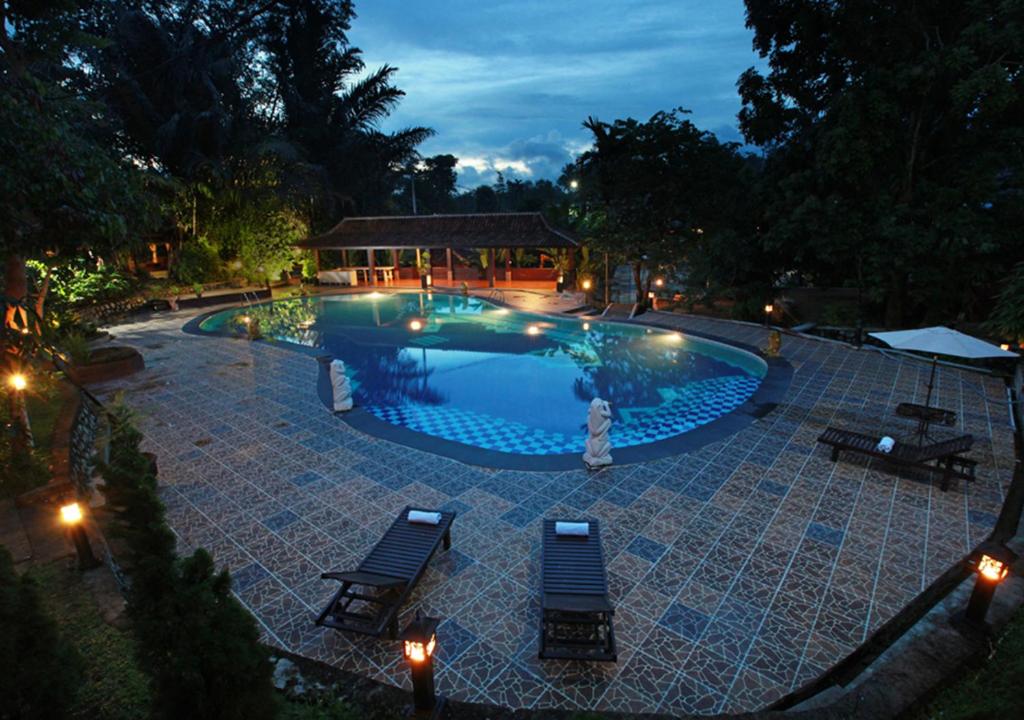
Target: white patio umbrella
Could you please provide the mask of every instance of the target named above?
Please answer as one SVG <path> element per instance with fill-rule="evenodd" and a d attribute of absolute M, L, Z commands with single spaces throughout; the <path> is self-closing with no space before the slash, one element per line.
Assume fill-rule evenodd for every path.
<path fill-rule="evenodd" d="M 936 326 L 920 329 L 900 331 L 868 333 L 873 337 L 882 341 L 896 349 L 929 353 L 933 356 L 932 369 L 928 387 L 928 393 L 925 405 L 930 407 L 930 398 L 932 393 L 938 356 L 943 355 L 971 359 L 994 358 L 1014 358 L 1019 356 L 1015 353 L 1005 350 L 997 346 L 974 337 L 943 326 Z"/>

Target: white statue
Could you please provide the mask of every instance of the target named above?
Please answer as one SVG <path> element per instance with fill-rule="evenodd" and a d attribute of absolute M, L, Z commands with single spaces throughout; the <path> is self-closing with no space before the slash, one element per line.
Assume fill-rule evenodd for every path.
<path fill-rule="evenodd" d="M 333 408 L 335 412 L 351 410 L 353 406 L 352 396 L 350 383 L 347 377 L 344 362 L 336 359 L 330 363 L 330 377 L 333 394 Z"/>
<path fill-rule="evenodd" d="M 611 447 L 609 436 L 609 430 L 611 426 L 611 412 L 609 403 L 596 397 L 590 404 L 588 415 L 588 426 L 589 436 L 585 444 L 583 459 L 588 468 L 592 469 L 612 464 Z"/>

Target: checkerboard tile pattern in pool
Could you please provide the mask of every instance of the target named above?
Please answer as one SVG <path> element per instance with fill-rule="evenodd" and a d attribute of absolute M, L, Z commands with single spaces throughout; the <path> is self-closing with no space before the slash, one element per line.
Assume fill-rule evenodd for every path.
<path fill-rule="evenodd" d="M 437 437 L 484 449 L 524 455 L 550 455 L 583 452 L 586 435 L 583 424 L 579 436 L 571 437 L 504 420 L 487 414 L 439 405 L 411 404 L 392 406 L 370 404 L 362 406 L 375 416 L 386 422 Z M 733 410 L 744 402 L 756 391 L 760 381 L 746 374 L 717 377 L 691 383 L 681 391 L 673 393 L 664 403 L 656 407 L 631 409 L 623 412 L 621 420 L 613 424 L 610 434 L 613 447 L 625 447 L 653 442 L 676 436 L 712 421 Z"/>
<path fill-rule="evenodd" d="M 1013 469 L 1013 445 L 997 380 L 940 366 L 932 401 L 958 413 L 958 428 L 979 438 L 970 456 L 979 461 L 977 482 L 940 492 L 936 486 L 856 458 L 833 464 L 814 440 L 830 423 L 869 433 L 912 434 L 916 427 L 892 415 L 897 402 L 924 400 L 930 367 L 832 344 L 787 336 L 782 350 L 796 372 L 781 406 L 742 430 L 687 454 L 594 472 L 522 472 L 475 467 L 365 435 L 332 417 L 316 398 L 317 362 L 276 345 L 180 334 L 181 319 L 160 317 L 113 331 L 145 354 L 147 370 L 94 390 L 106 399 L 123 389 L 145 436 L 144 448 L 159 455 L 161 496 L 181 551 L 206 546 L 220 566 L 231 568 L 234 594 L 256 617 L 265 642 L 395 685 L 408 686 L 408 671 L 392 643 L 318 629 L 312 621 L 336 588 L 318 577 L 322 571 L 353 569 L 405 504 L 456 509 L 452 550 L 437 553 L 401 617 L 403 626 L 417 610 L 446 619 L 439 632 L 438 690 L 454 698 L 519 707 L 678 715 L 755 711 L 819 674 L 851 651 L 989 532 Z M 620 657 L 617 663 L 585 666 L 538 660 L 540 521 L 547 516 L 600 519 Z M 763 327 L 655 313 L 659 322 L 756 346 L 767 342 Z"/>

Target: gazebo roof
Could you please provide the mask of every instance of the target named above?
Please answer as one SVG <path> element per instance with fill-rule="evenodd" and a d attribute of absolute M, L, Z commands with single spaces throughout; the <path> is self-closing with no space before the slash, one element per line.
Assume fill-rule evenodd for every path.
<path fill-rule="evenodd" d="M 574 248 L 578 246 L 576 239 L 566 232 L 552 227 L 540 212 L 527 213 L 485 213 L 458 215 L 355 217 L 346 218 L 328 232 L 302 241 L 296 245 L 301 248 L 322 250 L 329 249 L 473 248 L 546 247 L 559 248 Z"/>

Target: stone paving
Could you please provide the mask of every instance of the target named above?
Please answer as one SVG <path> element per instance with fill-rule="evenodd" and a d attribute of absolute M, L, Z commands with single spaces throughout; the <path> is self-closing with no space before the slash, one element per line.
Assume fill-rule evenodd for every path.
<path fill-rule="evenodd" d="M 743 431 L 688 454 L 589 474 L 584 471 L 537 473 L 487 470 L 417 451 L 359 433 L 328 413 L 315 395 L 316 361 L 275 344 L 186 335 L 179 330 L 187 316 L 180 314 L 113 328 L 118 341 L 134 344 L 146 355 L 147 371 L 95 390 L 108 399 L 120 390 L 137 413 L 148 449 L 158 454 L 163 497 L 182 551 L 202 545 L 232 571 L 236 595 L 256 615 L 266 642 L 393 684 L 408 684 L 398 644 L 316 628 L 312 621 L 336 586 L 318 579 L 321 571 L 352 569 L 406 503 L 457 510 L 452 550 L 438 554 L 403 614 L 403 623 L 417 609 L 445 619 L 439 630 L 438 690 L 454 698 L 519 707 L 551 707 L 640 712 L 702 713 L 755 710 L 813 678 L 841 659 L 991 530 L 1012 472 L 1012 440 L 1002 384 L 979 374 L 940 367 L 934 403 L 957 412 L 960 431 L 976 435 L 977 482 L 941 493 L 935 485 L 845 456 L 835 465 L 815 439 L 827 424 L 878 433 L 911 434 L 915 426 L 892 415 L 898 401 L 923 401 L 930 366 L 823 341 L 785 337 L 782 351 L 796 371 L 784 404 Z M 618 663 L 588 664 L 537 660 L 540 519 L 556 515 L 601 519 L 619 650 Z M 757 346 L 765 345 L 765 331 L 758 326 L 655 313 L 652 320 Z"/>

